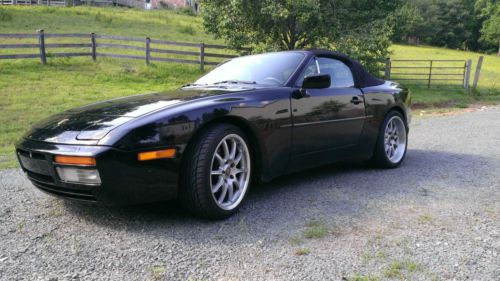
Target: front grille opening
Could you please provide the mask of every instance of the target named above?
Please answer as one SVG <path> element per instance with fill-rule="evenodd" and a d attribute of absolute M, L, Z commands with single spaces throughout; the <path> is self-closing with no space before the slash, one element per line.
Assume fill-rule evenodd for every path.
<path fill-rule="evenodd" d="M 27 176 L 33 180 L 41 182 L 50 183 L 54 183 L 54 181 L 53 177 L 45 175 L 43 175 L 29 171 L 27 171 Z"/>
<path fill-rule="evenodd" d="M 70 189 L 42 183 L 38 182 L 34 182 L 34 185 L 43 191 L 58 196 L 73 199 L 79 200 L 86 201 L 96 202 L 97 200 L 90 190 L 86 190 Z"/>
<path fill-rule="evenodd" d="M 42 160 L 45 160 L 45 156 L 42 154 L 34 152 L 31 152 L 31 153 L 28 151 L 18 149 L 18 153 L 22 155 L 23 156 L 30 158 Z"/>

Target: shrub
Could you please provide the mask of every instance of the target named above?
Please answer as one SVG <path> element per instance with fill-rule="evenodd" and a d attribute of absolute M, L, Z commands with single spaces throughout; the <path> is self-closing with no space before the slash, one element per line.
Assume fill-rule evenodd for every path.
<path fill-rule="evenodd" d="M 186 7 L 184 7 L 177 10 L 178 13 L 181 14 L 191 16 L 195 16 L 197 15 L 195 11 L 194 11 L 192 7 L 188 6 Z"/>

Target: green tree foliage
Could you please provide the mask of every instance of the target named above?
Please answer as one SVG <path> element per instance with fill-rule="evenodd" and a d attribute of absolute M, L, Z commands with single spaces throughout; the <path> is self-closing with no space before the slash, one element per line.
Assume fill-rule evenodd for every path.
<path fill-rule="evenodd" d="M 466 22 L 468 22 L 472 12 L 466 10 L 464 4 L 461 0 L 447 0 L 445 1 L 440 1 L 437 3 L 440 13 L 437 17 L 437 33 L 432 37 L 431 44 L 439 46 L 443 46 L 451 48 L 457 48 L 466 49 L 466 42 L 470 35 L 470 31 L 466 27 Z"/>
<path fill-rule="evenodd" d="M 390 39 L 391 31 L 391 27 L 387 24 L 383 22 L 377 22 L 370 28 L 353 33 L 348 32 L 340 36 L 332 45 L 332 49 L 336 50 L 356 59 L 362 63 L 366 67 L 368 71 L 375 75 L 380 75 L 381 71 L 384 67 L 385 60 L 390 57 L 390 53 L 389 48 L 392 43 Z"/>
<path fill-rule="evenodd" d="M 388 17 L 388 23 L 392 26 L 393 30 L 392 40 L 396 42 L 402 42 L 410 40 L 410 38 L 416 36 L 419 30 L 424 23 L 424 19 L 420 11 L 414 4 L 410 3 L 405 3 L 405 4 Z"/>
<path fill-rule="evenodd" d="M 500 3 L 489 3 L 483 10 L 483 14 L 486 15 L 486 19 L 481 30 L 482 34 L 481 40 L 493 44 L 498 44 L 498 54 L 500 57 Z"/>
<path fill-rule="evenodd" d="M 244 45 L 250 45 L 262 48 L 288 50 L 310 46 L 319 45 L 322 38 L 332 36 L 333 30 L 327 27 L 335 24 L 334 6 L 328 1 L 300 0 L 271 1 L 219 0 L 205 0 L 203 6 L 204 26 L 208 31 L 225 40 L 233 47 L 240 47 Z"/>
<path fill-rule="evenodd" d="M 497 0 L 403 0 L 406 2 L 389 17 L 389 21 L 394 29 L 394 34 L 392 40 L 396 42 L 421 43 L 458 49 L 471 50 L 487 50 L 491 48 L 491 41 L 480 40 L 483 23 L 487 18 L 483 10 Z"/>
<path fill-rule="evenodd" d="M 204 24 L 207 31 L 224 40 L 233 47 L 250 46 L 259 51 L 270 50 L 287 50 L 309 48 L 323 48 L 334 49 L 345 52 L 365 63 L 370 70 L 378 70 L 385 59 L 388 55 L 389 39 L 391 31 L 386 22 L 387 15 L 398 8 L 400 1 L 388 0 L 202 0 Z"/>

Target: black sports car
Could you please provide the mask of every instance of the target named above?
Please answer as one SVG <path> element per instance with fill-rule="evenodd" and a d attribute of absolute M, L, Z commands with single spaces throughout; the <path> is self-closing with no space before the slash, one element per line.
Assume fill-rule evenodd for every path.
<path fill-rule="evenodd" d="M 379 167 L 390 168 L 398 166 L 405 158 L 410 117 L 410 92 L 395 82 L 379 80 L 371 75 L 357 62 L 339 53 L 319 50 L 269 53 L 236 58 L 222 64 L 198 80 L 175 91 L 125 97 L 70 110 L 53 116 L 35 125 L 16 145 L 17 155 L 24 171 L 35 186 L 50 194 L 70 199 L 118 204 L 141 203 L 179 198 L 187 210 L 204 217 L 218 219 L 231 215 L 240 207 L 252 181 L 264 182 L 284 174 L 346 159 L 368 160 Z"/>

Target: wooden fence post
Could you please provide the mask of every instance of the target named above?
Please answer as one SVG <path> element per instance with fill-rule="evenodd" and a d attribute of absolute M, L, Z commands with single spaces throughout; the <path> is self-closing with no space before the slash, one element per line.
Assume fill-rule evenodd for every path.
<path fill-rule="evenodd" d="M 44 30 L 42 29 L 40 30 L 38 30 L 39 38 L 39 47 L 40 59 L 42 64 L 46 64 L 47 63 L 46 56 L 45 43 L 45 39 Z"/>
<path fill-rule="evenodd" d="M 484 57 L 485 56 L 480 56 L 478 60 L 477 66 L 475 72 L 475 73 L 472 90 L 473 94 L 475 94 L 477 90 L 478 81 L 480 76 L 480 72 L 481 70 Z"/>
<path fill-rule="evenodd" d="M 150 63 L 150 44 L 151 40 L 148 36 L 146 39 L 146 64 L 149 65 Z"/>
<path fill-rule="evenodd" d="M 430 88 L 432 79 L 432 72 L 433 64 L 433 60 L 430 60 L 429 70 L 428 81 L 428 88 Z"/>
<path fill-rule="evenodd" d="M 200 58 L 199 56 L 200 64 L 200 70 L 203 71 L 204 71 L 205 59 L 205 45 L 204 43 L 200 43 Z"/>
<path fill-rule="evenodd" d="M 92 47 L 91 45 L 92 51 L 92 59 L 95 63 L 97 54 L 96 48 L 97 48 L 96 42 L 95 33 L 91 33 L 91 43 Z"/>
<path fill-rule="evenodd" d="M 386 59 L 385 74 L 385 80 L 390 80 L 391 74 L 391 59 L 389 58 Z"/>
<path fill-rule="evenodd" d="M 472 60 L 470 59 L 468 59 L 466 63 L 466 72 L 465 76 L 464 87 L 466 91 L 469 91 L 470 87 L 470 78 L 471 70 Z"/>

